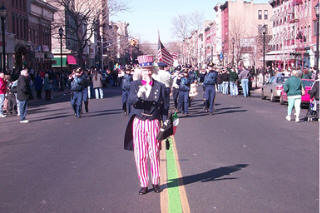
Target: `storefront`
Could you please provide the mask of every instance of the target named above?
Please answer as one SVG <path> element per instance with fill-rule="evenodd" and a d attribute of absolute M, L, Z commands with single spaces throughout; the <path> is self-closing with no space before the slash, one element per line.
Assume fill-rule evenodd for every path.
<path fill-rule="evenodd" d="M 14 69 L 14 63 L 15 45 L 15 38 L 14 34 L 13 34 L 6 32 L 5 38 L 6 42 L 5 48 L 6 58 L 6 67 L 7 71 L 10 71 Z M 0 54 L 1 56 L 0 58 L 1 70 L 3 66 L 2 63 L 3 65 L 2 45 L 2 35 L 0 35 Z"/>

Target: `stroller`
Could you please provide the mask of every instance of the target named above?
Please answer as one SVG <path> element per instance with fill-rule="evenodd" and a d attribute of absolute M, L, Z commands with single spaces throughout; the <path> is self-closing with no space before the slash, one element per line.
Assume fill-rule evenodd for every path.
<path fill-rule="evenodd" d="M 306 116 L 308 122 L 312 121 L 319 120 L 319 101 L 317 101 L 313 98 L 314 99 L 310 100 L 309 106 Z"/>

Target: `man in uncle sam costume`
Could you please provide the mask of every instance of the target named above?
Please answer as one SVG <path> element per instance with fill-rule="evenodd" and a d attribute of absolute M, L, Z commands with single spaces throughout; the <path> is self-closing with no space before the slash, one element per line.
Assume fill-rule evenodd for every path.
<path fill-rule="evenodd" d="M 165 98 L 165 85 L 153 79 L 152 76 L 154 70 L 153 63 L 153 56 L 144 55 L 138 57 L 140 67 L 138 73 L 140 72 L 140 78 L 132 82 L 131 85 L 128 99 L 128 103 L 132 106 L 131 116 L 126 129 L 124 145 L 124 150 L 133 150 L 139 180 L 141 188 L 138 193 L 142 195 L 148 192 L 149 177 L 148 172 L 148 158 L 150 159 L 151 181 L 154 192 L 158 193 L 162 191 L 159 186 L 160 182 L 160 141 L 156 140 L 159 133 L 161 125 L 161 121 L 167 115 L 169 104 Z"/>

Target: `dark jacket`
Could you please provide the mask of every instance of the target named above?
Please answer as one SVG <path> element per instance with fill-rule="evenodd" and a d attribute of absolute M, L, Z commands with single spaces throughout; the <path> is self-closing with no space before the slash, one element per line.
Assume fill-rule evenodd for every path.
<path fill-rule="evenodd" d="M 217 72 L 212 70 L 213 71 L 211 71 L 205 75 L 203 84 L 205 85 L 203 86 L 214 85 L 215 85 L 217 80 L 218 73 Z"/>
<path fill-rule="evenodd" d="M 28 78 L 22 75 L 20 75 L 18 80 L 17 91 L 17 99 L 20 101 L 24 101 L 29 100 L 32 94 L 31 93 L 30 82 Z"/>
<path fill-rule="evenodd" d="M 222 75 L 220 72 L 217 77 L 217 84 L 222 84 L 223 80 L 222 82 Z"/>
<path fill-rule="evenodd" d="M 222 73 L 221 78 L 223 82 L 228 82 L 229 80 L 229 74 L 225 72 L 226 73 Z"/>
<path fill-rule="evenodd" d="M 190 78 L 184 77 L 180 78 L 182 79 L 177 79 L 177 83 L 179 86 L 179 90 L 182 91 L 189 91 L 190 89 L 190 84 L 192 83 Z"/>
<path fill-rule="evenodd" d="M 235 72 L 231 71 L 229 74 L 229 80 L 230 82 L 234 82 L 238 80 L 238 74 Z"/>
<path fill-rule="evenodd" d="M 122 79 L 121 86 L 122 90 L 127 91 L 131 90 L 130 89 L 130 87 L 132 80 L 133 80 L 131 75 L 127 74 L 125 74 Z"/>
<path fill-rule="evenodd" d="M 317 100 L 319 100 L 319 86 L 320 80 L 316 80 L 313 85 L 311 89 L 308 93 L 310 94 L 310 99 L 315 98 Z"/>
<path fill-rule="evenodd" d="M 141 120 L 156 120 L 154 119 L 161 120 L 166 115 L 169 107 L 169 103 L 167 103 L 164 93 L 165 85 L 153 79 L 153 83 L 150 95 L 148 98 L 144 99 L 138 98 L 137 95 L 139 89 L 142 85 L 141 80 L 137 80 L 132 82 L 130 88 L 128 103 L 132 105 L 131 117 L 130 118 L 126 129 L 124 143 L 124 150 L 133 150 L 133 142 L 132 123 L 135 116 Z"/>

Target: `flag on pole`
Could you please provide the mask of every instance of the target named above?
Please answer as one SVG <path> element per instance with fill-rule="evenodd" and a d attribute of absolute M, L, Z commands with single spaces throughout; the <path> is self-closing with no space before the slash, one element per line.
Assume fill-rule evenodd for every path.
<path fill-rule="evenodd" d="M 160 40 L 160 36 L 158 34 L 158 62 L 162 62 L 168 65 L 168 66 L 172 66 L 174 61 L 173 62 L 173 58 L 172 56 L 169 52 L 164 46 Z"/>
<path fill-rule="evenodd" d="M 172 56 L 175 61 L 178 57 L 178 54 L 176 53 L 172 53 Z"/>

